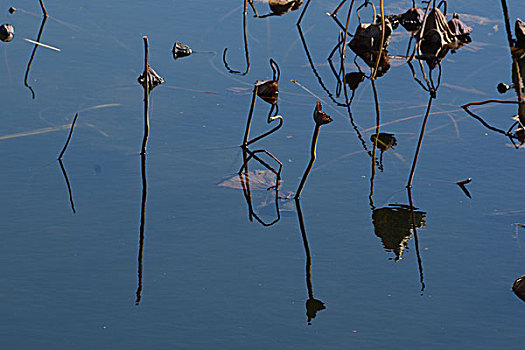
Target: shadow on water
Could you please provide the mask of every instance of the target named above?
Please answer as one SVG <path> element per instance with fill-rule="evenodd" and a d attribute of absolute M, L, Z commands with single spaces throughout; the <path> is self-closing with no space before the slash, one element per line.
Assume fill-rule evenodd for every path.
<path fill-rule="evenodd" d="M 296 198 L 295 201 L 299 223 L 306 259 L 306 264 L 305 268 L 306 272 L 306 283 L 308 295 L 308 298 L 306 302 L 306 309 L 307 321 L 308 325 L 311 325 L 311 321 L 316 317 L 318 312 L 326 309 L 325 303 L 318 299 L 315 299 L 314 295 L 311 270 L 312 268 L 312 261 L 310 249 L 307 236 L 302 212 L 299 198 Z"/>

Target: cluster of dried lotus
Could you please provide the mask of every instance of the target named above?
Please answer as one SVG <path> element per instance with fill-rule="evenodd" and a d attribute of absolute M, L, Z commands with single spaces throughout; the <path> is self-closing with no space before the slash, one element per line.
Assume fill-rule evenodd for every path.
<path fill-rule="evenodd" d="M 421 38 L 420 50 L 432 70 L 442 60 L 450 49 L 455 50 L 467 43 L 471 42 L 470 35 L 472 28 L 464 24 L 459 18 L 458 14 L 454 13 L 453 18 L 447 22 L 445 15 L 437 8 L 432 9 L 425 20 L 425 14 L 420 8 L 414 7 L 402 14 L 385 16 L 384 22 L 385 26 L 383 39 L 383 30 L 379 15 L 373 23 L 360 23 L 353 37 L 348 46 L 371 68 L 375 68 L 380 50 L 382 52 L 376 76 L 379 77 L 385 74 L 390 68 L 387 49 L 392 32 L 401 24 L 411 34 Z M 383 48 L 379 47 L 383 41 Z"/>

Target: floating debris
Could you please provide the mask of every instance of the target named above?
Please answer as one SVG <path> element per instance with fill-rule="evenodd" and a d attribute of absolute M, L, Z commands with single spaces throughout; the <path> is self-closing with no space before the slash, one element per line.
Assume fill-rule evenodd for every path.
<path fill-rule="evenodd" d="M 525 301 L 525 276 L 523 276 L 519 278 L 513 283 L 512 289 L 515 294 L 523 301 Z"/>
<path fill-rule="evenodd" d="M 13 7 L 10 7 L 8 11 L 11 15 L 12 14 L 15 12 L 16 12 L 17 9 Z"/>
<path fill-rule="evenodd" d="M 2 24 L 0 27 L 0 40 L 4 42 L 9 42 L 13 40 L 14 36 L 14 26 L 10 24 Z"/>
<path fill-rule="evenodd" d="M 363 82 L 365 78 L 365 74 L 362 72 L 350 72 L 345 75 L 344 80 L 344 81 L 353 92 L 357 89 L 361 82 Z"/>
<path fill-rule="evenodd" d="M 149 90 L 151 91 L 152 89 L 165 82 L 165 80 L 156 73 L 152 68 L 148 66 L 149 84 Z M 139 83 L 143 86 L 145 85 L 145 80 L 144 73 L 142 73 L 137 79 Z"/>
<path fill-rule="evenodd" d="M 470 178 L 467 179 L 462 181 L 457 182 L 457 184 L 465 194 L 468 198 L 472 198 L 470 193 L 466 187 L 465 185 L 471 182 L 473 180 Z"/>
<path fill-rule="evenodd" d="M 172 51 L 174 59 L 177 60 L 178 58 L 190 56 L 193 52 L 191 48 L 188 46 L 179 42 L 175 42 Z"/>
<path fill-rule="evenodd" d="M 44 44 L 40 42 L 25 38 L 24 39 L 24 40 L 33 44 L 41 46 L 52 50 L 60 52 L 61 50 L 61 49 L 54 47 L 50 45 Z"/>

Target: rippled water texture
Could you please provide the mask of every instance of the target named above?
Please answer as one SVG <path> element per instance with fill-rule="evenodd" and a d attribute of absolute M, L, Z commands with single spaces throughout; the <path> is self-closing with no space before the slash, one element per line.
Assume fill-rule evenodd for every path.
<path fill-rule="evenodd" d="M 338 42 L 341 29 L 330 15 L 340 0 L 311 0 L 298 31 L 296 23 L 306 4 L 281 16 L 271 15 L 267 1 L 253 3 L 261 18 L 255 18 L 248 3 L 246 20 L 249 69 L 245 75 L 228 72 L 222 53 L 231 71 L 246 72 L 242 0 L 140 1 L 45 1 L 49 17 L 44 23 L 39 1 L 2 2 L 0 24 L 11 23 L 16 30 L 12 42 L 0 42 L 1 131 L 0 136 L 2 219 L 0 262 L 2 268 L 0 348 L 10 349 L 523 349 L 525 305 L 512 291 L 513 282 L 525 273 L 525 210 L 520 200 L 524 149 L 516 149 L 507 136 L 484 126 L 460 107 L 466 103 L 491 99 L 517 101 L 514 89 L 501 96 L 495 87 L 501 82 L 512 86 L 512 62 L 500 1 L 448 1 L 447 21 L 455 11 L 472 32 L 472 42 L 446 55 L 440 64 L 441 78 L 433 99 L 416 58 L 412 61 L 421 86 L 414 79 L 406 58 L 390 58 L 391 68 L 375 79 L 376 102 L 368 68 L 362 59 L 357 60 L 366 77 L 355 91 L 349 112 L 327 59 Z M 149 135 L 146 155 L 141 157 L 144 127 L 144 91 L 137 79 L 145 70 L 143 35 L 149 40 L 149 64 L 165 81 L 149 94 Z M 515 121 L 517 104 L 488 103 L 471 109 L 489 125 L 506 133 Z M 311 156 L 314 108 L 318 99 L 326 116 L 316 113 L 319 122 L 334 121 L 319 127 L 315 161 L 298 201 L 293 200 Z M 387 50 L 389 56 L 405 56 L 410 34 L 401 26 L 392 32 Z M 432 103 L 409 197 L 406 187 L 429 99 Z M 524 0 L 507 0 L 512 32 L 516 18 L 525 18 Z M 384 1 L 385 14 L 400 14 L 412 7 L 412 1 Z M 351 47 L 345 47 L 345 73 L 358 72 Z M 191 55 L 174 59 L 172 52 L 175 41 L 192 48 Z M 355 1 L 348 32 L 354 34 L 359 21 L 354 10 L 363 3 Z M 248 145 L 247 152 L 238 146 L 278 126 L 279 130 Z M 61 162 L 57 161 L 78 112 L 75 128 Z M 336 17 L 345 27 L 350 1 L 345 3 Z M 363 24 L 372 20 L 371 6 L 359 10 Z M 341 73 L 340 49 L 334 49 L 335 73 Z M 250 134 L 246 135 L 247 117 L 254 101 Z M 376 138 L 376 106 L 380 113 L 380 138 Z M 426 73 L 435 61 L 421 62 Z M 431 78 L 438 80 L 438 64 Z"/>

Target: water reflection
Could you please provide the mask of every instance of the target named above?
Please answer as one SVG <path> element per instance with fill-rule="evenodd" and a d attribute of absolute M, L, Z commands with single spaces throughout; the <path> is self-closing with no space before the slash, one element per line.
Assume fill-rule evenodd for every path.
<path fill-rule="evenodd" d="M 311 325 L 311 321 L 317 316 L 317 312 L 321 311 L 326 309 L 325 303 L 318 299 L 315 299 L 314 294 L 313 288 L 311 271 L 312 267 L 312 259 L 307 236 L 302 212 L 299 198 L 296 198 L 295 200 L 301 234 L 305 251 L 306 261 L 306 283 L 308 295 L 308 298 L 306 302 L 306 309 L 307 321 L 308 325 Z"/>

